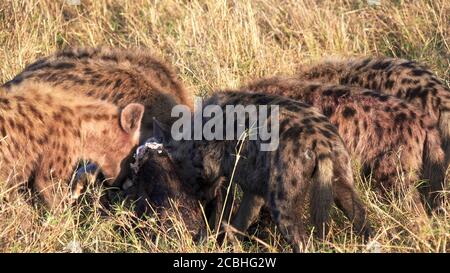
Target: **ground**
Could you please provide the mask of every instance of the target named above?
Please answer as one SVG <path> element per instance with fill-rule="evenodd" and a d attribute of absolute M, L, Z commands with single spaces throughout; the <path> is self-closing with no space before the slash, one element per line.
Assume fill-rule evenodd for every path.
<path fill-rule="evenodd" d="M 26 1 L 12 0 L 0 2 L 0 82 L 8 81 L 27 64 L 39 57 L 68 46 L 88 46 L 105 45 L 121 47 L 142 46 L 150 48 L 174 65 L 187 88 L 200 95 L 222 88 L 233 88 L 258 77 L 293 73 L 299 64 L 311 62 L 327 56 L 383 55 L 412 59 L 426 64 L 448 84 L 450 80 L 450 2 L 445 0 L 427 1 L 382 1 L 380 6 L 369 6 L 366 1 L 335 0 L 325 1 L 271 1 L 267 0 L 245 1 L 205 0 L 179 1 L 121 0 L 81 1 L 82 5 L 74 6 L 48 0 L 34 0 Z M 118 205 L 106 217 L 101 215 L 96 197 L 100 194 L 97 189 L 93 189 L 94 205 L 80 206 L 62 215 L 41 217 L 21 199 L 11 203 L 4 202 L 2 196 L 7 189 L 0 186 L 0 252 L 39 252 L 81 250 L 87 252 L 104 252 L 127 251 L 131 252 L 228 251 L 230 246 L 216 246 L 212 239 L 195 245 L 184 231 L 183 223 L 176 221 L 173 226 L 176 236 L 165 230 L 155 230 L 158 239 L 152 240 L 138 233 L 131 223 L 130 212 Z M 362 252 L 372 251 L 395 252 L 448 252 L 450 248 L 450 205 L 445 206 L 443 215 L 429 218 L 415 217 L 408 201 L 395 198 L 384 204 L 360 182 L 358 186 L 364 200 L 368 205 L 371 219 L 375 227 L 375 244 L 363 245 L 360 238 L 353 236 L 346 221 L 333 222 L 326 242 L 312 240 L 308 250 L 324 252 Z M 284 251 L 290 248 L 280 240 L 279 233 L 272 230 L 265 240 L 250 238 L 236 251 Z M 154 228 L 154 221 L 149 219 L 138 224 Z M 345 219 L 341 215 L 332 219 Z"/>

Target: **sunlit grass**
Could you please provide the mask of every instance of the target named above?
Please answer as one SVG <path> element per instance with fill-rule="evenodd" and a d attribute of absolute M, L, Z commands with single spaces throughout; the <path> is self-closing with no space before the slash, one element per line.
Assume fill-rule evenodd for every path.
<path fill-rule="evenodd" d="M 381 1 L 381 6 L 368 6 L 366 1 L 333 0 L 329 1 L 271 1 L 267 0 L 245 1 L 206 0 L 202 1 L 98 0 L 82 1 L 82 6 L 72 6 L 56 1 L 33 0 L 27 1 L 7 0 L 0 3 L 0 82 L 7 81 L 37 58 L 68 46 L 88 46 L 107 45 L 125 48 L 135 46 L 147 47 L 163 57 L 175 67 L 186 86 L 196 94 L 205 94 L 220 88 L 232 88 L 262 76 L 293 73 L 298 65 L 332 55 L 384 55 L 408 58 L 427 64 L 434 72 L 448 83 L 450 79 L 450 22 L 450 2 L 445 0 L 427 1 Z M 290 249 L 283 241 L 276 229 L 261 228 L 267 236 L 261 240 L 250 237 L 238 247 L 227 245 L 220 246 L 214 243 L 214 232 L 204 242 L 196 243 L 188 235 L 181 219 L 175 214 L 171 230 L 160 229 L 153 218 L 136 221 L 129 210 L 119 203 L 107 212 L 100 208 L 100 188 L 90 188 L 90 198 L 79 205 L 60 214 L 43 216 L 23 199 L 5 200 L 3 196 L 8 188 L 0 182 L 0 252 L 53 252 L 68 251 L 79 245 L 84 252 L 149 252 L 272 251 L 286 251 Z M 370 211 L 369 216 L 375 228 L 375 239 L 380 245 L 379 250 L 386 252 L 448 252 L 450 236 L 449 204 L 443 210 L 443 214 L 429 218 L 415 215 L 409 195 L 401 199 L 393 197 L 389 202 L 383 202 L 358 178 L 358 188 Z M 368 252 L 379 249 L 365 246 L 359 237 L 354 236 L 349 223 L 338 210 L 334 210 L 330 231 L 325 241 L 311 240 L 306 251 L 337 252 Z"/>

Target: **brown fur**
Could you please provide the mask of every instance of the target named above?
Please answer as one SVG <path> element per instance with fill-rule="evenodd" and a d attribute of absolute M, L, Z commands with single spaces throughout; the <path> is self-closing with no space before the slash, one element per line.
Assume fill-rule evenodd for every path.
<path fill-rule="evenodd" d="M 76 96 L 68 96 L 66 90 L 43 84 L 29 83 L 12 87 L 12 92 L 7 92 L 3 90 L 0 94 L 0 161 L 2 165 L 0 172 L 0 179 L 2 183 L 11 183 L 11 186 L 23 183 L 32 182 L 30 186 L 42 196 L 49 207 L 53 208 L 57 206 L 61 198 L 55 192 L 56 187 L 62 188 L 63 192 L 67 192 L 67 185 L 58 183 L 60 179 L 65 181 L 69 178 L 78 160 L 84 159 L 93 161 L 100 167 L 107 178 L 114 179 L 119 175 L 122 160 L 131 152 L 139 140 L 140 132 L 140 124 L 144 109 L 142 105 L 134 103 L 128 105 L 121 110 L 113 104 L 80 95 Z"/>
<path fill-rule="evenodd" d="M 304 102 L 318 108 L 337 128 L 353 157 L 361 163 L 366 175 L 371 172 L 376 183 L 374 188 L 384 191 L 396 190 L 412 185 L 420 179 L 428 179 L 431 185 L 441 185 L 445 175 L 445 171 L 443 167 L 444 154 L 440 146 L 440 139 L 436 126 L 428 116 L 418 109 L 392 96 L 383 95 L 364 88 L 307 82 L 292 78 L 276 77 L 257 81 L 243 88 L 244 91 L 249 90 L 284 96 Z M 401 171 L 406 174 L 404 183 L 398 178 Z M 420 199 L 417 193 L 418 206 L 420 204 Z"/>
<path fill-rule="evenodd" d="M 298 78 L 316 80 L 323 82 L 329 82 L 350 85 L 354 85 L 372 89 L 377 92 L 393 95 L 413 104 L 422 109 L 429 115 L 432 120 L 436 120 L 438 124 L 441 139 L 441 143 L 445 156 L 445 160 L 444 167 L 448 168 L 450 161 L 450 91 L 448 87 L 437 78 L 435 74 L 423 65 L 413 61 L 402 59 L 383 57 L 362 57 L 358 58 L 326 60 L 309 66 L 303 66 L 299 68 Z M 432 185 L 436 191 L 440 191 L 446 185 Z"/>
<path fill-rule="evenodd" d="M 138 217 L 149 216 L 157 214 L 160 226 L 165 230 L 170 230 L 173 223 L 173 219 L 181 220 L 186 226 L 189 233 L 194 236 L 205 234 L 206 230 L 204 219 L 200 206 L 191 187 L 182 181 L 167 153 L 163 148 L 157 150 L 155 149 L 145 148 L 145 150 L 133 164 L 133 174 L 130 180 L 124 184 L 124 192 L 127 199 L 133 206 Z"/>
<path fill-rule="evenodd" d="M 237 213 L 232 222 L 233 226 L 242 231 L 246 231 L 249 225 L 258 217 L 261 207 L 265 205 L 269 207 L 272 218 L 284 236 L 292 245 L 295 251 L 301 250 L 307 238 L 304 222 L 307 194 L 310 193 L 310 212 L 312 220 L 321 236 L 328 217 L 329 210 L 334 200 L 356 227 L 354 229 L 368 237 L 369 228 L 366 222 L 366 212 L 354 189 L 349 156 L 335 127 L 329 123 L 327 118 L 322 115 L 314 108 L 305 104 L 277 96 L 229 91 L 231 92 L 217 92 L 205 102 L 203 106 L 218 105 L 224 110 L 225 105 L 280 105 L 280 144 L 277 150 L 269 152 L 260 150 L 261 140 L 246 140 L 240 155 L 240 160 L 234 174 L 234 182 L 241 186 L 244 194 Z M 229 182 L 235 166 L 237 141 L 205 141 L 170 141 L 167 131 L 157 127 L 154 135 L 165 135 L 165 145 L 168 152 L 182 178 L 191 185 L 204 201 L 209 201 L 218 196 L 220 186 Z M 203 125 L 208 120 L 204 118 Z"/>
<path fill-rule="evenodd" d="M 77 48 L 64 50 L 38 60 L 26 67 L 23 71 L 8 82 L 3 85 L 8 89 L 23 82 L 36 81 L 45 82 L 56 86 L 60 86 L 67 90 L 77 94 L 90 96 L 111 102 L 121 107 L 133 102 L 142 103 L 145 107 L 145 113 L 143 119 L 141 141 L 151 136 L 152 122 L 154 117 L 166 124 L 173 122 L 170 116 L 172 107 L 177 104 L 183 104 L 191 107 L 191 96 L 179 81 L 173 69 L 164 62 L 145 49 L 113 49 L 100 47 L 98 48 Z"/>

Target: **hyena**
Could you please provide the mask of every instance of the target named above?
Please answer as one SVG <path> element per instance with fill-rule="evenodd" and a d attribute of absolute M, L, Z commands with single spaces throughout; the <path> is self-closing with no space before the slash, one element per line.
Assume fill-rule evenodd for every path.
<path fill-rule="evenodd" d="M 398 192 L 406 186 L 410 186 L 422 179 L 428 180 L 432 191 L 442 190 L 442 185 L 445 175 L 445 170 L 443 166 L 444 154 L 440 145 L 440 139 L 436 124 L 425 114 L 419 109 L 395 97 L 387 95 L 382 95 L 376 92 L 356 86 L 348 86 L 325 84 L 300 80 L 296 78 L 282 77 L 274 77 L 255 81 L 241 89 L 245 90 L 283 96 L 314 106 L 329 118 L 330 122 L 337 127 L 339 134 L 343 139 L 353 158 L 360 162 L 365 175 L 371 174 L 374 181 L 374 188 L 384 194 L 391 191 Z M 415 195 L 416 204 L 421 208 L 420 194 L 416 190 Z M 405 172 L 406 177 L 400 178 L 400 172 Z M 436 198 L 433 194 L 432 201 Z"/>
<path fill-rule="evenodd" d="M 61 189 L 65 192 L 69 191 L 68 185 L 58 180 L 67 181 L 78 160 L 84 159 L 93 161 L 99 166 L 106 177 L 114 179 L 118 176 L 122 162 L 139 142 L 141 120 L 145 108 L 140 104 L 132 103 L 121 109 L 113 104 L 81 95 L 71 96 L 63 89 L 40 83 L 28 83 L 11 87 L 11 93 L 1 89 L 0 98 L 0 161 L 2 165 L 0 172 L 1 183 L 10 183 L 16 185 L 23 183 L 31 183 L 30 187 L 42 197 L 49 208 L 56 208 L 63 197 L 59 194 L 55 194 L 56 189 Z"/>
<path fill-rule="evenodd" d="M 384 57 L 362 57 L 358 58 L 327 60 L 308 66 L 303 66 L 299 68 L 298 77 L 302 79 L 312 80 L 337 84 L 350 85 L 355 85 L 371 89 L 378 92 L 393 95 L 415 105 L 425 111 L 432 119 L 437 120 L 442 142 L 442 146 L 446 156 L 445 166 L 448 166 L 450 159 L 450 90 L 435 74 L 424 66 L 416 62 L 403 59 Z"/>
<path fill-rule="evenodd" d="M 66 90 L 76 94 L 89 96 L 113 103 L 120 107 L 124 107 L 130 103 L 142 103 L 145 107 L 145 111 L 142 126 L 141 142 L 151 137 L 152 121 L 155 118 L 168 125 L 173 121 L 170 115 L 172 107 L 178 104 L 183 104 L 191 107 L 191 98 L 189 93 L 177 78 L 176 74 L 170 66 L 145 49 L 114 49 L 103 47 L 97 48 L 76 48 L 63 50 L 46 57 L 40 59 L 29 65 L 20 73 L 11 80 L 5 83 L 4 87 L 8 90 L 25 82 L 35 81 L 44 82 L 56 86 L 62 87 Z"/>
<path fill-rule="evenodd" d="M 292 244 L 294 252 L 302 249 L 307 238 L 304 223 L 307 195 L 309 196 L 311 219 L 319 234 L 323 234 L 329 211 L 334 200 L 337 205 L 354 224 L 355 230 L 367 237 L 370 229 L 366 219 L 366 210 L 355 191 L 349 155 L 335 127 L 321 114 L 315 108 L 299 102 L 278 96 L 263 94 L 232 91 L 218 92 L 205 101 L 204 106 L 217 105 L 225 112 L 226 105 L 241 105 L 245 107 L 253 105 L 279 105 L 279 119 L 272 122 L 279 122 L 279 147 L 273 151 L 261 151 L 260 146 L 265 142 L 260 139 L 234 140 L 184 140 L 178 141 L 170 140 L 169 132 L 163 128 L 156 126 L 155 135 L 161 137 L 170 157 L 184 181 L 192 186 L 199 195 L 200 200 L 206 203 L 216 197 L 223 183 L 228 183 L 234 172 L 234 180 L 243 190 L 243 197 L 232 223 L 235 228 L 245 232 L 250 224 L 258 217 L 261 208 L 265 205 L 269 207 L 272 218 L 286 239 Z M 231 122 L 235 128 L 242 126 L 234 117 L 223 115 L 223 123 Z M 240 159 L 234 171 L 238 143 L 243 145 L 240 154 Z M 271 118 L 258 117 L 258 124 L 271 124 Z M 245 125 L 247 130 L 251 128 L 248 120 Z M 204 117 L 203 124 L 210 120 Z"/>
<path fill-rule="evenodd" d="M 174 225 L 173 220 L 176 219 L 184 223 L 189 233 L 195 238 L 197 238 L 206 232 L 206 227 L 201 209 L 195 194 L 190 186 L 184 183 L 177 171 L 174 164 L 170 159 L 160 140 L 151 137 L 148 141 L 137 149 L 134 160 L 132 164 L 132 176 L 122 187 L 126 200 L 133 205 L 137 217 L 152 216 L 156 214 L 160 225 L 165 231 Z"/>

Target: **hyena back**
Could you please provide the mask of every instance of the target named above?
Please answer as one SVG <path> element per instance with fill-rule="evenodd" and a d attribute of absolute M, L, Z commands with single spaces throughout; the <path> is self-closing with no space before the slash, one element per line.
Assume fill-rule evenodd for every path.
<path fill-rule="evenodd" d="M 173 69 L 145 49 L 114 49 L 103 47 L 98 48 L 76 48 L 63 50 L 38 60 L 28 66 L 20 73 L 11 80 L 4 84 L 5 89 L 27 82 L 33 82 L 38 81 L 61 87 L 73 93 L 93 97 L 111 102 L 120 107 L 124 107 L 130 103 L 141 103 L 146 107 L 142 124 L 141 142 L 152 136 L 152 120 L 156 118 L 166 124 L 170 124 L 173 120 L 170 116 L 172 107 L 178 104 L 183 104 L 191 107 L 191 99 L 188 92 L 179 81 Z"/>
<path fill-rule="evenodd" d="M 376 183 L 375 188 L 384 192 L 401 189 L 414 183 L 421 179 L 429 180 L 429 187 L 432 192 L 436 192 L 442 189 L 445 173 L 443 165 L 444 155 L 440 145 L 440 137 L 435 123 L 419 109 L 392 96 L 384 95 L 361 87 L 323 84 L 284 77 L 274 77 L 253 82 L 241 89 L 285 96 L 309 104 L 319 109 L 337 128 L 352 156 L 362 164 L 365 175 L 371 174 Z M 429 199 L 433 208 L 436 197 L 434 193 Z M 419 192 L 416 192 L 417 205 L 421 205 Z M 398 175 L 401 170 L 408 175 L 403 179 Z"/>
<path fill-rule="evenodd" d="M 356 230 L 368 236 L 369 228 L 366 222 L 366 210 L 354 189 L 352 173 L 349 156 L 334 126 L 314 108 L 299 102 L 277 96 L 228 91 L 216 93 L 205 102 L 203 106 L 218 105 L 225 111 L 226 105 L 279 105 L 279 120 L 280 128 L 278 149 L 274 151 L 261 151 L 262 140 L 244 140 L 239 161 L 234 173 L 234 181 L 240 185 L 244 195 L 232 224 L 237 230 L 246 231 L 249 226 L 259 215 L 261 207 L 268 206 L 273 219 L 286 239 L 291 243 L 295 251 L 301 250 L 307 237 L 304 222 L 307 196 L 310 192 L 310 218 L 321 236 L 324 231 L 324 226 L 327 222 L 329 210 L 334 200 L 338 206 L 353 223 Z M 237 140 L 223 140 L 167 141 L 168 137 L 166 132 L 165 143 L 172 159 L 177 165 L 178 170 L 187 183 L 192 184 L 203 200 L 208 201 L 217 196 L 220 186 L 230 181 L 236 158 L 236 148 L 241 143 Z M 271 119 L 262 120 L 260 115 L 259 126 L 262 122 L 270 125 Z M 164 135 L 158 126 L 154 132 Z M 242 125 L 234 121 L 234 129 Z M 229 117 L 223 115 L 224 125 Z M 251 125 L 246 122 L 245 126 L 248 130 Z"/>
<path fill-rule="evenodd" d="M 66 91 L 56 87 L 38 83 L 29 83 L 12 87 L 12 92 L 0 91 L 0 160 L 2 167 L 0 171 L 0 182 L 13 186 L 22 184 L 31 183 L 30 187 L 36 191 L 50 208 L 56 208 L 62 200 L 60 194 L 54 193 L 61 188 L 64 194 L 69 188 L 58 180 L 67 181 L 77 162 L 82 159 L 94 161 L 109 179 L 115 179 L 119 174 L 122 162 L 138 143 L 140 134 L 140 124 L 144 110 L 142 105 L 134 103 L 128 105 L 122 109 L 110 103 L 87 97 L 79 96 L 68 96 Z"/>
<path fill-rule="evenodd" d="M 445 153 L 445 166 L 448 167 L 450 160 L 450 90 L 435 74 L 424 66 L 416 62 L 403 59 L 384 57 L 362 57 L 358 58 L 327 60 L 308 66 L 303 66 L 299 68 L 298 77 L 302 79 L 318 81 L 325 83 L 330 83 L 348 85 L 355 85 L 371 89 L 378 92 L 393 95 L 417 106 L 425 111 L 432 119 L 437 120 L 441 137 L 443 149 Z"/>

